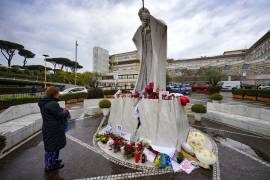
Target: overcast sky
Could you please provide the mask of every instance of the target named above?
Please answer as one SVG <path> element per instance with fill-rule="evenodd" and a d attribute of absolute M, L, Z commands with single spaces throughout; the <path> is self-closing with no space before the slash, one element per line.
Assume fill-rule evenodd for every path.
<path fill-rule="evenodd" d="M 92 71 L 92 47 L 99 46 L 109 50 L 110 54 L 118 53 L 135 50 L 135 47 L 132 41 L 132 37 L 140 23 L 137 13 L 141 6 L 141 0 L 0 0 L 0 39 L 21 43 L 27 49 L 33 51 L 36 55 L 35 59 L 29 60 L 29 64 L 42 64 L 42 54 L 48 54 L 52 57 L 66 57 L 74 60 L 75 48 L 75 40 L 78 40 L 78 62 L 84 66 L 83 70 Z M 215 55 L 222 54 L 224 51 L 251 47 L 251 45 L 270 29 L 270 0 L 145 0 L 145 6 L 149 9 L 151 14 L 156 17 L 165 21 L 168 26 L 168 57 L 176 59 Z M 16 54 L 12 64 L 22 64 L 22 57 Z M 2 55 L 0 55 L 0 64 L 7 64 Z"/>

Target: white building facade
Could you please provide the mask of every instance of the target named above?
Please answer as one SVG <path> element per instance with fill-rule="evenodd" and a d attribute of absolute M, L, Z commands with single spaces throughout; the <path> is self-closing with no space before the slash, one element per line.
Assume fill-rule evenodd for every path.
<path fill-rule="evenodd" d="M 105 49 L 98 47 L 94 47 L 93 50 L 93 71 L 96 72 L 101 73 L 105 73 L 109 72 L 109 51 Z"/>

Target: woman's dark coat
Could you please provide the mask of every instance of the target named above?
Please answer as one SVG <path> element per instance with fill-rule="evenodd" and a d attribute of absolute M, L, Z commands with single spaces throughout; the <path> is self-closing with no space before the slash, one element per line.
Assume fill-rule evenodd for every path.
<path fill-rule="evenodd" d="M 38 103 L 42 115 L 43 121 L 42 129 L 44 145 L 45 147 L 45 151 L 50 152 L 58 151 L 59 150 L 63 148 L 66 144 L 66 139 L 64 129 L 64 123 L 69 115 L 69 112 L 60 107 L 60 106 L 57 102 L 58 100 L 54 98 L 48 97 L 43 97 Z"/>

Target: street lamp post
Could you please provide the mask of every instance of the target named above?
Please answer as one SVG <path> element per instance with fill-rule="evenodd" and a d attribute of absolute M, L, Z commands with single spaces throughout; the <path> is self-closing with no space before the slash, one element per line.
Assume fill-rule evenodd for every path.
<path fill-rule="evenodd" d="M 77 50 L 78 44 L 76 39 L 75 46 L 75 86 L 76 84 L 77 78 L 76 74 L 77 68 Z"/>
<path fill-rule="evenodd" d="M 43 54 L 44 58 L 45 66 L 44 71 L 45 69 L 44 74 L 44 87 L 46 90 L 46 83 L 47 79 L 46 74 L 46 58 L 50 56 L 49 55 Z"/>

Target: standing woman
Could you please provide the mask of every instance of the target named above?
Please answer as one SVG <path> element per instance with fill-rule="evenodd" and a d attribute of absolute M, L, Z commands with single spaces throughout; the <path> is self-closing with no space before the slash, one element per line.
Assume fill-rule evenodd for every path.
<path fill-rule="evenodd" d="M 51 86 L 46 89 L 45 95 L 38 103 L 42 116 L 43 120 L 42 131 L 45 150 L 45 171 L 47 172 L 63 168 L 65 166 L 59 158 L 59 153 L 60 149 L 64 148 L 66 144 L 66 139 L 64 129 L 64 125 L 70 115 L 68 110 L 61 108 L 57 102 L 59 101 L 59 89 L 53 86 Z"/>

